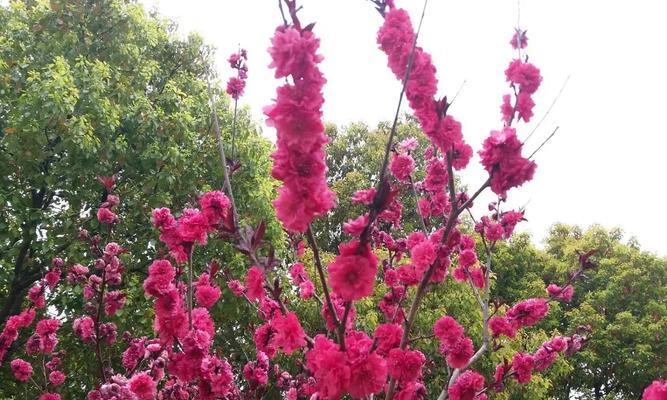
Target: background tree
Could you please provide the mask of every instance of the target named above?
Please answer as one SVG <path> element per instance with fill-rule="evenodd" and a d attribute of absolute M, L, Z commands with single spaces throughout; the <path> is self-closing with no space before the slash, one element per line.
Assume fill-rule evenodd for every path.
<path fill-rule="evenodd" d="M 87 249 L 75 239 L 81 225 L 93 233 L 100 228 L 92 214 L 106 194 L 95 176 L 117 176 L 116 192 L 122 200 L 119 215 L 124 222 L 115 233 L 115 239 L 130 250 L 126 261 L 128 286 L 136 288 L 137 294 L 128 301 L 143 302 L 141 284 L 148 262 L 154 258 L 156 235 L 148 223 L 151 209 L 158 206 L 182 207 L 195 202 L 195 194 L 222 186 L 222 171 L 214 140 L 207 87 L 207 71 L 212 70 L 212 52 L 197 35 L 178 38 L 175 23 L 147 14 L 139 4 L 123 0 L 87 2 L 54 0 L 49 2 L 19 1 L 0 7 L 0 323 L 19 311 L 27 289 L 45 273 L 53 257 L 60 256 L 69 264 L 91 262 Z M 282 237 L 282 232 L 274 220 L 270 202 L 275 186 L 269 175 L 271 143 L 263 138 L 245 110 L 240 110 L 237 123 L 237 160 L 241 166 L 232 177 L 237 204 L 244 223 L 254 224 L 267 219 L 267 238 Z M 225 144 L 230 142 L 232 116 L 227 96 L 214 84 Z M 138 304 L 134 314 L 125 315 L 119 328 L 150 332 L 151 325 Z M 230 252 L 214 246 L 195 256 L 201 264 L 217 256 L 225 266 L 235 265 Z M 78 306 L 79 297 L 65 291 L 55 300 L 65 313 Z M 87 363 L 85 353 L 81 360 L 71 362 Z"/>

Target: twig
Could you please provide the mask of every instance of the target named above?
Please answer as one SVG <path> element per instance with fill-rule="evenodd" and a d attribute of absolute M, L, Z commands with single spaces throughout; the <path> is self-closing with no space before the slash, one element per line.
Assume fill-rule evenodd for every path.
<path fill-rule="evenodd" d="M 454 105 L 453 104 L 457 98 L 467 82 L 468 81 L 464 79 L 464 80 L 461 84 L 451 101 L 449 102 L 448 106 Z"/>
<path fill-rule="evenodd" d="M 319 250 L 310 226 L 309 226 L 306 232 L 307 240 L 313 252 L 315 264 L 322 286 L 327 305 L 332 316 L 332 318 L 336 327 L 340 327 L 340 323 L 338 320 L 335 309 L 333 305 L 327 284 L 323 269 L 323 265 L 320 257 Z M 340 337 L 339 340 L 343 340 Z"/>
<path fill-rule="evenodd" d="M 224 149 L 222 142 L 221 131 L 218 117 L 215 105 L 215 101 L 211 87 L 210 78 L 207 71 L 207 83 L 209 99 L 211 107 L 218 149 L 222 164 L 224 184 L 223 185 L 226 192 L 229 197 L 232 208 L 233 226 L 236 230 L 239 219 L 236 206 L 230 181 Z"/>
<path fill-rule="evenodd" d="M 528 136 L 523 140 L 522 144 L 527 142 L 529 139 L 536 131 L 549 114 L 556 103 L 559 99 L 567 84 L 571 76 L 568 75 L 556 96 L 545 113 L 535 126 Z"/>
<path fill-rule="evenodd" d="M 548 141 L 555 135 L 559 128 L 558 125 L 551 134 L 540 144 L 536 150 L 535 149 L 528 158 L 528 159 L 532 159 L 532 158 Z"/>
<path fill-rule="evenodd" d="M 424 217 L 423 217 L 419 211 L 419 206 L 418 202 L 419 198 L 418 194 L 417 194 L 412 175 L 409 175 L 409 181 L 411 189 L 411 191 L 414 197 L 416 210 L 422 229 L 425 235 L 427 233 L 427 229 Z"/>

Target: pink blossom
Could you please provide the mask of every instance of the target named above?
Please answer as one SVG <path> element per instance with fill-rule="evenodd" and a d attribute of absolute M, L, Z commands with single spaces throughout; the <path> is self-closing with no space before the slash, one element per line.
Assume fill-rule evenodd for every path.
<path fill-rule="evenodd" d="M 549 307 L 547 301 L 541 298 L 532 298 L 518 303 L 508 310 L 505 316 L 512 324 L 518 327 L 523 327 L 535 325 L 538 322 L 548 313 Z"/>
<path fill-rule="evenodd" d="M 571 302 L 574 290 L 573 285 L 568 285 L 563 288 L 555 284 L 549 284 L 547 288 L 547 293 L 553 298 L 565 301 L 566 302 Z"/>
<path fill-rule="evenodd" d="M 400 390 L 394 398 L 397 400 L 418 400 L 425 399 L 427 394 L 426 388 L 422 383 L 413 381 L 414 382 L 408 382 L 402 385 Z"/>
<path fill-rule="evenodd" d="M 352 199 L 353 203 L 357 204 L 370 205 L 373 201 L 376 194 L 376 188 L 369 188 L 371 189 L 359 190 L 353 194 Z"/>
<path fill-rule="evenodd" d="M 396 269 L 398 280 L 403 284 L 409 286 L 417 285 L 420 280 L 420 276 L 418 276 L 414 266 L 410 264 L 405 264 L 407 265 L 402 265 Z"/>
<path fill-rule="evenodd" d="M 111 316 L 115 315 L 118 310 L 123 308 L 125 304 L 126 300 L 126 295 L 117 290 L 105 293 L 104 298 L 104 311 L 107 316 Z"/>
<path fill-rule="evenodd" d="M 243 95 L 246 82 L 242 79 L 238 77 L 230 77 L 227 83 L 226 91 L 233 99 L 237 100 Z"/>
<path fill-rule="evenodd" d="M 414 170 L 414 161 L 411 156 L 407 155 L 399 154 L 393 154 L 390 165 L 390 170 L 393 176 L 398 180 L 402 182 L 408 182 L 412 173 Z"/>
<path fill-rule="evenodd" d="M 558 352 L 552 350 L 543 345 L 537 350 L 533 356 L 534 360 L 534 369 L 537 371 L 542 371 L 546 369 L 553 364 L 556 360 L 558 356 Z"/>
<path fill-rule="evenodd" d="M 253 266 L 248 270 L 245 281 L 246 293 L 247 296 L 250 301 L 260 300 L 265 297 L 265 293 L 263 285 L 264 277 L 262 271 L 257 267 Z"/>
<path fill-rule="evenodd" d="M 318 395 L 325 399 L 337 399 L 347 392 L 351 377 L 350 368 L 346 363 L 345 354 L 339 350 L 338 345 L 334 343 L 323 335 L 317 335 L 314 339 L 314 345 L 312 349 L 306 353 L 306 361 L 308 369 L 313 375 L 316 381 L 315 385 Z"/>
<path fill-rule="evenodd" d="M 516 107 L 515 107 L 520 119 L 522 119 L 526 122 L 529 122 L 533 115 L 533 109 L 535 104 L 530 94 L 524 92 L 520 92 L 517 96 Z"/>
<path fill-rule="evenodd" d="M 452 167 L 456 170 L 461 170 L 465 168 L 468 164 L 473 154 L 473 150 L 471 146 L 461 141 L 453 142 L 452 161 Z"/>
<path fill-rule="evenodd" d="M 192 310 L 192 320 L 193 328 L 206 332 L 211 337 L 213 337 L 215 333 L 215 326 L 213 321 L 207 309 L 203 307 L 197 307 Z"/>
<path fill-rule="evenodd" d="M 228 362 L 211 355 L 204 357 L 201 363 L 201 379 L 207 382 L 210 386 L 210 390 L 213 395 L 220 397 L 224 397 L 230 392 L 233 387 L 233 375 L 231 367 Z"/>
<path fill-rule="evenodd" d="M 176 273 L 174 268 L 168 260 L 155 260 L 149 268 L 148 277 L 143 284 L 144 290 L 148 295 L 155 296 L 160 296 L 168 292 L 174 288 L 172 281 L 174 278 Z"/>
<path fill-rule="evenodd" d="M 420 277 L 425 272 L 436 259 L 436 250 L 434 244 L 428 240 L 424 240 L 419 243 L 413 246 L 411 250 L 411 260 L 417 272 Z"/>
<path fill-rule="evenodd" d="M 207 220 L 209 224 L 214 225 L 225 219 L 227 216 L 231 203 L 227 196 L 221 191 L 211 191 L 206 193 L 199 199 L 199 203 L 202 213 Z"/>
<path fill-rule="evenodd" d="M 447 363 L 453 368 L 462 368 L 467 365 L 474 352 L 474 348 L 472 340 L 470 338 L 462 336 L 453 344 L 443 343 L 440 348 L 441 352 L 447 352 Z"/>
<path fill-rule="evenodd" d="M 365 229 L 368 224 L 369 220 L 369 214 L 367 213 L 362 215 L 355 219 L 351 219 L 344 223 L 343 224 L 343 231 L 347 234 L 354 236 L 359 237 Z"/>
<path fill-rule="evenodd" d="M 169 208 L 158 208 L 152 210 L 152 215 L 151 222 L 154 227 L 161 229 L 167 229 L 175 227 L 176 221 L 174 217 L 173 217 Z"/>
<path fill-rule="evenodd" d="M 33 304 L 35 308 L 40 309 L 45 307 L 45 297 L 44 288 L 42 283 L 38 282 L 29 289 L 28 294 L 28 298 Z"/>
<path fill-rule="evenodd" d="M 389 375 L 401 382 L 407 382 L 414 381 L 421 377 L 421 373 L 422 367 L 426 359 L 424 355 L 419 350 L 403 350 L 398 348 L 394 348 L 389 353 L 387 358 Z"/>
<path fill-rule="evenodd" d="M 44 279 L 48 286 L 50 290 L 53 290 L 57 284 L 60 280 L 61 276 L 61 271 L 60 267 L 53 267 L 50 271 L 45 274 Z"/>
<path fill-rule="evenodd" d="M 375 331 L 375 337 L 377 341 L 377 352 L 382 355 L 387 354 L 390 350 L 399 346 L 403 333 L 403 329 L 400 324 L 391 323 L 379 324 Z"/>
<path fill-rule="evenodd" d="M 182 241 L 188 243 L 194 243 L 196 242 L 203 245 L 207 243 L 207 235 L 209 228 L 209 223 L 207 218 L 203 213 L 196 209 L 191 209 L 187 208 L 183 210 L 181 217 L 178 219 L 177 231 Z"/>
<path fill-rule="evenodd" d="M 315 288 L 313 282 L 309 280 L 302 282 L 299 286 L 299 294 L 302 299 L 307 300 L 311 298 L 313 296 Z"/>
<path fill-rule="evenodd" d="M 520 186 L 525 182 L 532 179 L 536 166 L 534 162 L 522 157 L 521 153 L 522 145 L 518 139 L 515 130 L 509 126 L 500 131 L 492 131 L 490 136 L 485 140 L 483 149 L 479 152 L 482 164 L 491 176 L 491 189 L 497 194 L 505 196 L 508 189 Z"/>
<path fill-rule="evenodd" d="M 494 337 L 499 337 L 500 335 L 504 335 L 512 339 L 516 334 L 516 328 L 505 318 L 497 315 L 490 318 L 489 323 L 489 327 Z"/>
<path fill-rule="evenodd" d="M 514 107 L 511 103 L 511 97 L 509 94 L 505 94 L 502 99 L 503 101 L 501 105 L 501 110 L 502 120 L 505 124 L 509 124 L 513 117 L 515 112 Z"/>
<path fill-rule="evenodd" d="M 301 284 L 303 282 L 308 279 L 308 275 L 303 264 L 299 262 L 297 262 L 290 267 L 289 272 L 291 278 L 293 283 L 297 285 Z"/>
<path fill-rule="evenodd" d="M 459 255 L 459 265 L 466 268 L 475 265 L 477 262 L 477 256 L 474 250 L 472 249 L 468 249 L 461 251 Z"/>
<path fill-rule="evenodd" d="M 52 385 L 57 386 L 61 385 L 65 380 L 66 378 L 64 373 L 60 371 L 52 371 L 49 375 L 49 381 Z"/>
<path fill-rule="evenodd" d="M 410 137 L 412 138 L 409 138 L 405 139 L 397 144 L 397 146 L 398 150 L 404 153 L 409 153 L 407 152 L 414 151 L 417 147 L 418 143 L 417 139 Z"/>
<path fill-rule="evenodd" d="M 118 217 L 108 208 L 103 207 L 98 209 L 97 214 L 97 218 L 100 223 L 107 224 L 113 224 L 117 222 L 118 221 Z"/>
<path fill-rule="evenodd" d="M 515 373 L 515 378 L 519 384 L 524 384 L 530 382 L 534 365 L 534 359 L 531 355 L 524 353 L 518 353 L 513 356 L 512 362 L 512 369 Z"/>
<path fill-rule="evenodd" d="M 456 380 L 453 385 L 448 388 L 449 400 L 486 400 L 486 395 L 477 395 L 477 393 L 484 389 L 485 383 L 484 377 L 475 371 L 469 370 L 462 373 Z"/>
<path fill-rule="evenodd" d="M 339 295 L 333 294 L 331 297 L 336 316 L 340 322 L 344 313 L 345 306 L 344 301 Z M 326 303 L 322 305 L 321 314 L 325 320 L 327 329 L 331 330 L 335 329 L 335 326 L 332 313 L 330 312 L 329 308 Z M 354 305 L 351 306 L 346 324 L 346 329 L 350 329 L 353 325 L 356 312 Z"/>
<path fill-rule="evenodd" d="M 381 357 L 375 353 L 371 353 L 366 357 L 358 362 L 352 364 L 350 368 L 350 381 L 348 389 L 351 396 L 355 398 L 365 398 L 370 395 L 380 393 L 384 388 L 387 377 L 387 370 L 386 361 Z"/>
<path fill-rule="evenodd" d="M 38 400 L 60 400 L 61 398 L 59 394 L 55 393 L 52 393 L 46 392 L 42 394 L 41 394 Z"/>
<path fill-rule="evenodd" d="M 464 334 L 464 330 L 462 326 L 453 318 L 449 316 L 445 316 L 437 320 L 435 324 L 434 323 L 433 331 L 435 335 L 440 341 L 449 345 L 455 344 Z"/>
<path fill-rule="evenodd" d="M 238 280 L 230 280 L 227 285 L 234 295 L 238 297 L 242 295 L 245 291 L 245 288 L 242 283 Z"/>
<path fill-rule="evenodd" d="M 155 381 L 147 373 L 143 372 L 134 375 L 128 382 L 128 387 L 139 399 L 144 400 L 151 400 L 155 398 L 157 385 Z"/>
<path fill-rule="evenodd" d="M 470 278 L 475 287 L 480 288 L 480 289 L 485 287 L 485 275 L 484 269 L 480 268 L 473 268 L 468 271 Z"/>
<path fill-rule="evenodd" d="M 667 381 L 656 380 L 644 390 L 642 400 L 663 400 L 667 399 Z"/>
<path fill-rule="evenodd" d="M 274 340 L 276 345 L 281 348 L 287 355 L 306 345 L 305 333 L 295 313 L 289 312 L 284 316 L 280 315 L 273 318 L 271 325 L 276 332 Z"/>
<path fill-rule="evenodd" d="M 444 160 L 436 158 L 432 158 L 429 162 L 426 169 L 426 177 L 424 181 L 424 188 L 431 192 L 435 192 L 442 191 L 448 183 L 448 173 L 446 164 Z"/>
<path fill-rule="evenodd" d="M 514 59 L 510 64 L 505 72 L 507 81 L 520 86 L 520 91 L 529 94 L 529 95 L 535 93 L 539 87 L 542 80 L 539 69 L 530 63 L 525 63 L 518 59 Z"/>
<path fill-rule="evenodd" d="M 10 364 L 12 372 L 14 376 L 17 380 L 25 382 L 29 379 L 33 372 L 33 368 L 32 368 L 31 364 L 21 359 L 16 359 L 12 360 Z"/>
<path fill-rule="evenodd" d="M 388 64 L 393 73 L 398 77 L 402 78 L 405 74 L 406 67 L 408 63 L 409 56 L 415 37 L 411 21 L 407 12 L 402 9 L 393 9 L 385 14 L 384 23 L 378 32 L 377 37 L 377 42 L 381 50 L 385 52 L 388 56 Z"/>
<path fill-rule="evenodd" d="M 504 231 L 504 237 L 508 238 L 512 235 L 515 228 L 518 223 L 525 220 L 523 212 L 515 211 L 508 211 L 501 214 L 500 221 Z"/>
<path fill-rule="evenodd" d="M 89 268 L 80 264 L 74 264 L 69 270 L 67 277 L 67 281 L 71 284 L 81 283 L 86 280 L 86 276 L 89 272 Z"/>
<path fill-rule="evenodd" d="M 254 331 L 253 338 L 255 344 L 256 350 L 265 353 L 269 358 L 273 358 L 277 352 L 277 346 L 274 339 L 276 334 L 276 329 L 269 323 L 261 325 Z"/>
<path fill-rule="evenodd" d="M 200 275 L 200 276 L 195 287 L 195 297 L 199 305 L 203 307 L 209 308 L 213 306 L 218 300 L 221 294 L 221 291 L 219 287 L 210 284 L 210 277 L 208 273 L 204 273 Z"/>
<path fill-rule="evenodd" d="M 324 101 L 321 91 L 325 80 L 317 65 L 323 58 L 317 54 L 319 41 L 310 30 L 301 30 L 291 27 L 278 27 L 272 39 L 272 47 L 268 49 L 272 59 L 271 67 L 276 67 L 276 78 L 292 76 L 294 84 L 287 84 L 277 89 L 276 104 L 265 108 L 268 125 L 277 128 L 277 149 L 272 156 L 274 160 L 272 175 L 284 183 L 278 190 L 278 197 L 274 202 L 277 217 L 289 231 L 304 232 L 312 219 L 327 212 L 335 203 L 335 194 L 327 187 L 325 155 L 322 147 L 328 140 L 324 133 L 321 107 Z"/>
<path fill-rule="evenodd" d="M 350 242 L 339 245 L 339 254 L 329 266 L 329 282 L 332 290 L 344 300 L 358 300 L 372 294 L 375 277 L 377 270 L 377 258 L 370 248 L 368 243 L 365 248 L 359 249 L 359 241 L 355 240 Z"/>
<path fill-rule="evenodd" d="M 88 316 L 84 316 L 74 320 L 73 325 L 73 329 L 75 334 L 81 338 L 84 342 L 91 341 L 94 337 L 94 331 L 93 333 L 94 326 L 94 322 L 92 318 Z"/>

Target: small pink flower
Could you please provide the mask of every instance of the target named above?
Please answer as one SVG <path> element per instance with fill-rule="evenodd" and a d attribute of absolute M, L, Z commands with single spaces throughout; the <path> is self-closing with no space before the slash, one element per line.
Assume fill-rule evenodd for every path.
<path fill-rule="evenodd" d="M 21 359 L 16 359 L 12 360 L 10 364 L 12 372 L 14 376 L 17 380 L 25 382 L 29 379 L 33 372 L 31 364 Z"/>
<path fill-rule="evenodd" d="M 117 222 L 118 218 L 110 209 L 103 207 L 98 209 L 97 214 L 97 218 L 100 223 L 107 224 L 113 224 Z"/>
<path fill-rule="evenodd" d="M 65 380 L 65 375 L 63 372 L 59 371 L 52 371 L 49 375 L 49 381 L 52 385 L 57 386 L 61 385 Z"/>
<path fill-rule="evenodd" d="M 129 390 L 137 396 L 141 400 L 152 400 L 155 398 L 157 385 L 155 381 L 151 377 L 151 376 L 144 372 L 135 374 L 128 382 L 128 386 Z"/>

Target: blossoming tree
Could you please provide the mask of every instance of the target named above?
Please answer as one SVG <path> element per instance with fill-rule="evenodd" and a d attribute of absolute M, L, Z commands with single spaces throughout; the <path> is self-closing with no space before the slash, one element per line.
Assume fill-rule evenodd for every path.
<path fill-rule="evenodd" d="M 468 166 L 474 150 L 464 139 L 461 123 L 451 114 L 448 98 L 438 99 L 436 72 L 429 53 L 417 45 L 419 29 L 414 29 L 408 13 L 389 0 L 372 1 L 383 19 L 376 38 L 380 49 L 387 55 L 389 68 L 403 84 L 398 103 L 405 97 L 430 144 L 422 149 L 414 138 L 394 143 L 398 112 L 387 141 L 378 181 L 355 193 L 352 200 L 366 206 L 367 212 L 344 223 L 343 231 L 351 238 L 339 246 L 338 254 L 327 264 L 321 255 L 310 224 L 336 206 L 335 195 L 326 182 L 325 146 L 328 141 L 322 120 L 324 76 L 318 66 L 322 59 L 313 24 L 302 25 L 295 0 L 279 1 L 284 22 L 274 33 L 269 50 L 276 78 L 283 80 L 274 103 L 265 109 L 268 124 L 277 130 L 272 176 L 281 183 L 274 204 L 276 215 L 290 236 L 291 261 L 277 259 L 274 244 L 265 240 L 265 226 L 240 226 L 233 198 L 230 165 L 219 142 L 225 191 L 210 191 L 176 214 L 166 207 L 153 210 L 151 221 L 159 233 L 160 246 L 143 282 L 143 290 L 154 306 L 154 335 L 150 337 L 122 333 L 123 354 L 113 354 L 119 336 L 113 317 L 128 304 L 123 282 L 124 265 L 121 256 L 126 250 L 112 234 L 121 221 L 115 211 L 121 200 L 115 193 L 115 178 L 100 178 L 106 194 L 95 215 L 103 230 L 93 235 L 83 230 L 79 236 L 95 256 L 87 266 L 54 259 L 50 270 L 28 292 L 29 307 L 9 319 L 0 336 L 0 360 L 23 331 L 38 321 L 25 346 L 25 356 L 9 361 L 15 378 L 32 385 L 42 400 L 59 399 L 58 388 L 72 371 L 62 371 L 57 332 L 63 331 L 57 310 L 47 307 L 45 294 L 64 284 L 80 286 L 86 304 L 70 326 L 83 347 L 96 356 L 99 369 L 88 392 L 87 399 L 261 399 L 278 390 L 284 398 L 337 399 L 346 396 L 362 399 L 486 399 L 502 391 L 511 380 L 523 385 L 563 356 L 576 352 L 587 342 L 588 327 L 581 327 L 565 336 L 554 336 L 537 347 L 513 354 L 497 365 L 493 376 L 484 376 L 475 369 L 479 360 L 505 347 L 521 331 L 538 323 L 549 311 L 550 302 L 571 300 L 577 279 L 595 267 L 595 249 L 579 255 L 579 267 L 544 289 L 544 295 L 509 305 L 496 304 L 491 296 L 493 266 L 492 255 L 496 244 L 511 237 L 524 212 L 504 208 L 511 190 L 531 180 L 536 169 L 532 154 L 526 156 L 516 126 L 533 118 L 533 98 L 542 80 L 539 69 L 526 60 L 526 34 L 518 26 L 510 42 L 518 54 L 505 71 L 510 93 L 502 96 L 500 125 L 483 143 L 478 155 L 489 177 L 472 192 L 456 186 L 455 174 Z M 424 366 L 429 362 L 414 334 L 415 320 L 432 288 L 444 285 L 469 285 L 477 301 L 481 336 L 476 337 L 451 315 L 439 315 L 427 340 L 435 341 L 446 364 L 447 378 L 436 393 L 426 393 Z M 232 361 L 232 348 L 216 345 L 216 325 L 225 325 L 225 316 L 209 312 L 221 297 L 220 275 L 225 277 L 227 289 L 257 312 L 262 324 L 236 333 L 251 336 L 256 352 L 240 365 Z M 235 277 L 215 260 L 198 266 L 192 257 L 212 240 L 228 242 L 245 257 L 248 267 L 243 277 Z M 377 305 L 384 319 L 370 332 L 358 328 L 356 305 L 378 291 L 385 292 Z M 244 51 L 229 59 L 238 76 L 231 79 L 226 90 L 236 100 L 242 95 L 246 76 Z M 324 329 L 308 330 L 297 311 L 299 302 L 315 303 L 320 310 Z M 402 234 L 403 198 L 417 196 L 418 230 Z M 499 196 L 486 215 L 474 216 L 470 207 L 486 189 Z M 645 400 L 665 399 L 666 383 L 657 381 L 645 391 Z M 415 155 L 426 162 L 424 180 L 415 181 Z M 474 232 L 466 231 L 461 222 L 468 215 L 474 222 Z M 286 358 L 302 360 L 285 369 L 279 361 Z M 306 261 L 305 252 L 312 256 L 312 266 Z M 66 283 L 60 280 L 66 269 Z"/>

